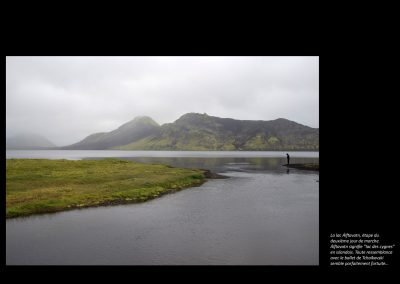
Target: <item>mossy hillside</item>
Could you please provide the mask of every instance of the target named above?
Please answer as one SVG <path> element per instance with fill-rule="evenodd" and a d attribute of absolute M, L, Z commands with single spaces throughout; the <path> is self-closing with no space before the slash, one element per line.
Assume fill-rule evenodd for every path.
<path fill-rule="evenodd" d="M 175 168 L 165 165 L 152 165 L 114 159 L 73 161 L 67 160 L 23 159 L 8 159 L 6 163 L 6 217 L 14 217 L 40 213 L 55 212 L 69 209 L 104 205 L 141 202 L 160 196 L 166 193 L 179 190 L 187 187 L 199 185 L 205 181 L 204 172 L 200 170 Z"/>
<path fill-rule="evenodd" d="M 126 150 L 179 150 L 200 151 L 215 150 L 230 151 L 235 150 L 234 141 L 233 137 L 220 138 L 216 134 L 202 131 L 196 129 L 192 129 L 185 132 L 172 134 L 173 135 L 164 135 L 158 138 L 152 137 L 145 138 L 130 144 L 118 147 L 114 147 L 113 149 Z"/>
<path fill-rule="evenodd" d="M 287 120 L 281 119 L 273 121 L 242 121 L 212 117 L 205 114 L 188 114 L 183 116 L 173 123 L 166 124 L 161 127 L 159 133 L 144 138 L 125 145 L 115 147 L 112 149 L 129 150 L 184 150 L 201 151 L 206 150 L 233 151 L 238 150 L 257 151 L 280 150 L 308 150 L 313 151 L 318 150 L 318 130 L 307 127 Z"/>

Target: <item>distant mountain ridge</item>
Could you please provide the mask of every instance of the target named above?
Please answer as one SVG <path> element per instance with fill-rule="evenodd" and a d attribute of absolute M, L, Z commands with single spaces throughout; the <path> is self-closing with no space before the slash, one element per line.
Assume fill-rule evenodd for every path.
<path fill-rule="evenodd" d="M 37 134 L 27 133 L 23 133 L 25 134 L 19 134 L 6 138 L 6 149 L 45 149 L 58 147 L 55 144 L 50 141 L 45 137 L 41 135 Z"/>
<path fill-rule="evenodd" d="M 128 122 L 122 125 L 117 129 L 110 132 L 104 133 L 97 133 L 90 135 L 81 141 L 77 143 L 67 146 L 61 148 L 63 149 L 95 150 L 100 150 L 107 149 L 118 146 L 124 145 L 148 136 L 157 133 L 160 127 L 153 119 L 147 116 L 139 116 Z"/>
<path fill-rule="evenodd" d="M 222 118 L 196 113 L 187 113 L 172 123 L 166 123 L 161 126 L 148 116 L 137 117 L 131 121 L 108 133 L 98 133 L 90 135 L 79 142 L 61 149 L 93 149 L 150 150 L 245 150 L 250 151 L 265 150 L 302 150 L 315 151 L 319 150 L 319 129 L 310 127 L 282 118 L 270 121 L 252 120 L 237 120 L 230 118 Z"/>

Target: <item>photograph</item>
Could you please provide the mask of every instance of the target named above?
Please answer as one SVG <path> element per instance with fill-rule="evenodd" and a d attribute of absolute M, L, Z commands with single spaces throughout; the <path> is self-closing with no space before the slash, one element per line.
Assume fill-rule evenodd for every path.
<path fill-rule="evenodd" d="M 319 56 L 6 56 L 5 171 L 5 220 L 6 266 L 123 266 L 196 265 L 319 266 L 320 262 L 319 98 Z"/>

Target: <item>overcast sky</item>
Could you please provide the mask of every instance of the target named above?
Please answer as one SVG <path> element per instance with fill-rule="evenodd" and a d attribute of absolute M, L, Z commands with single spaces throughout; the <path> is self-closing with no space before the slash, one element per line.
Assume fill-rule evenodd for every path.
<path fill-rule="evenodd" d="M 10 136 L 20 133 L 35 133 L 43 135 L 58 146 L 72 144 L 95 132 L 108 132 L 137 116 L 148 115 L 161 124 L 174 121 L 187 112 L 207 113 L 209 115 L 246 120 L 272 120 L 278 118 L 286 118 L 311 127 L 319 127 L 319 57 L 314 57 L 6 57 L 6 135 Z"/>

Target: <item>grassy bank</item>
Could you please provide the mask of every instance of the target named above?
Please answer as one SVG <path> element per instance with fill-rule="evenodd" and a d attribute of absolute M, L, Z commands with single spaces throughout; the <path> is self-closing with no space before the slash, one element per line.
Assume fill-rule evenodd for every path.
<path fill-rule="evenodd" d="M 158 197 L 164 194 L 185 188 L 202 184 L 205 180 L 204 171 L 199 170 L 175 168 L 165 165 L 152 165 L 114 159 L 94 160 L 80 160 L 76 161 L 66 160 L 22 159 L 7 159 L 6 164 L 6 218 L 53 212 L 78 208 L 117 204 L 141 202 Z"/>

